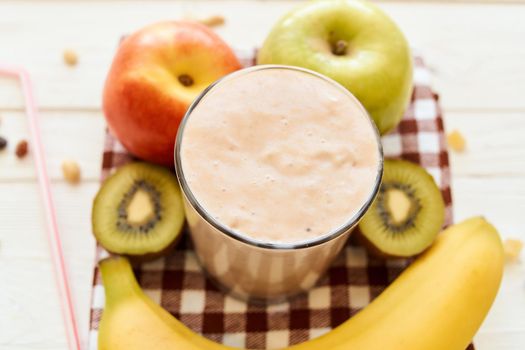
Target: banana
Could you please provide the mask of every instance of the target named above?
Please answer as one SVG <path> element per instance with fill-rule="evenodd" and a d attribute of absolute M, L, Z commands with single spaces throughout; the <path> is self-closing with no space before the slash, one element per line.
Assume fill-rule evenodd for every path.
<path fill-rule="evenodd" d="M 473 218 L 450 227 L 440 234 L 431 248 L 418 258 L 378 297 L 368 306 L 358 314 L 330 332 L 320 337 L 289 348 L 289 350 L 339 349 L 382 350 L 464 350 L 480 326 L 492 304 L 501 282 L 504 260 L 502 244 L 496 229 L 482 218 Z M 99 330 L 99 350 L 185 349 L 219 350 L 234 349 L 211 341 L 191 331 L 150 299 L 142 292 L 133 275 L 129 262 L 124 257 L 114 257 L 101 261 L 100 266 L 106 293 L 106 304 Z"/>
<path fill-rule="evenodd" d="M 234 349 L 219 344 L 205 338 L 193 332 L 143 293 L 134 276 L 130 263 L 126 258 L 117 256 L 108 258 L 99 263 L 105 289 L 105 308 L 99 325 L 98 350 L 165 350 L 172 349 L 182 350 L 203 349 L 216 350 Z"/>
<path fill-rule="evenodd" d="M 504 255 L 501 240 L 495 228 L 482 218 L 473 218 L 450 227 L 440 234 L 432 246 L 412 263 L 383 293 L 361 312 L 331 332 L 319 338 L 292 348 L 293 350 L 318 349 L 334 349 L 442 350 L 464 350 L 480 326 L 491 306 L 499 288 L 503 271 Z"/>

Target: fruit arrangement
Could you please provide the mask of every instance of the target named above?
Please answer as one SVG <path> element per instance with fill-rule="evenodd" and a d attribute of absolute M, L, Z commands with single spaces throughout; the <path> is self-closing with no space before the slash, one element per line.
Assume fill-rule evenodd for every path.
<path fill-rule="evenodd" d="M 437 239 L 434 245 L 402 273 L 385 291 L 360 313 L 325 335 L 290 348 L 298 350 L 315 349 L 380 349 L 403 350 L 415 349 L 438 350 L 464 350 L 486 315 L 499 288 L 504 258 L 501 241 L 495 228 L 481 218 L 473 218 L 448 228 Z M 209 340 L 193 332 L 150 299 L 143 293 L 136 281 L 128 261 L 120 256 L 101 261 L 100 265 L 106 293 L 106 306 L 100 326 L 98 338 L 100 350 L 187 349 L 232 349 Z"/>
<path fill-rule="evenodd" d="M 490 309 L 500 284 L 504 260 L 502 244 L 495 228 L 482 218 L 474 218 L 452 226 L 441 232 L 445 217 L 443 197 L 432 176 L 416 164 L 395 158 L 384 161 L 384 175 L 378 196 L 359 224 L 359 240 L 371 253 L 380 257 L 399 258 L 414 257 L 414 261 L 384 292 L 362 311 L 325 335 L 289 349 L 351 349 L 464 350 Z M 194 333 L 144 294 L 134 277 L 130 264 L 150 260 L 167 254 L 176 245 L 182 234 L 184 215 L 182 196 L 174 174 L 161 166 L 136 161 L 121 168 L 105 181 L 94 201 L 92 216 L 93 233 L 101 245 L 115 255 L 99 262 L 107 298 L 97 341 L 101 350 L 166 349 L 224 349 L 228 348 Z M 174 143 L 179 124 L 193 100 L 212 82 L 241 67 L 232 50 L 205 25 L 189 21 L 159 23 L 142 29 L 124 40 L 113 61 L 104 90 L 104 111 L 110 130 L 133 155 L 153 163 L 172 166 Z M 357 0 L 330 0 L 302 5 L 281 19 L 273 28 L 258 54 L 257 64 L 287 64 L 311 69 L 334 79 L 356 96 L 367 110 L 381 134 L 393 129 L 402 117 L 412 92 L 412 59 L 407 42 L 396 24 L 374 4 Z"/>

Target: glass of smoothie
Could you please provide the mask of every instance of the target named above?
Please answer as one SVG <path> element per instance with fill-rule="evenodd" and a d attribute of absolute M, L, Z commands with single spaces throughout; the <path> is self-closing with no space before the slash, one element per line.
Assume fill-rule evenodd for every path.
<path fill-rule="evenodd" d="M 278 301 L 309 289 L 317 282 L 342 248 L 352 230 L 369 207 L 378 191 L 382 175 L 383 155 L 379 136 L 374 124 L 364 108 L 354 96 L 335 81 L 309 70 L 294 67 L 273 65 L 252 67 L 232 73 L 207 88 L 192 104 L 179 128 L 175 150 L 176 171 L 182 191 L 190 233 L 198 259 L 210 278 L 236 297 L 258 301 Z"/>

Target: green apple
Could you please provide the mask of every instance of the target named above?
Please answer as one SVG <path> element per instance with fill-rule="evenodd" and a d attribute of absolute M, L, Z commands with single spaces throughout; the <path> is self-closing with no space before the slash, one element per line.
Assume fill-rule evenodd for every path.
<path fill-rule="evenodd" d="M 412 87 L 412 59 L 408 44 L 403 34 L 397 26 L 381 9 L 369 2 L 357 0 L 330 0 L 310 2 L 295 9 L 283 17 L 273 28 L 258 54 L 258 64 L 280 64 L 298 66 L 314 70 L 331 78 L 340 83 L 358 98 L 374 120 L 381 134 L 386 133 L 397 125 L 401 119 L 410 99 Z"/>

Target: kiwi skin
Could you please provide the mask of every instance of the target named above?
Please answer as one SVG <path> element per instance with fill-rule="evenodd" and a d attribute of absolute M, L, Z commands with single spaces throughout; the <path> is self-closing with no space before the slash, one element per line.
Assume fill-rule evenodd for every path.
<path fill-rule="evenodd" d="M 182 195 L 176 177 L 167 168 L 142 162 L 133 162 L 120 167 L 117 171 L 105 180 L 95 198 L 93 202 L 92 217 L 92 231 L 98 242 L 112 255 L 119 255 L 127 257 L 134 266 L 143 262 L 147 262 L 168 254 L 175 248 L 182 236 L 184 225 L 184 214 L 182 202 Z M 142 234 L 146 235 L 151 233 L 143 231 L 128 234 L 135 237 L 125 237 L 128 233 L 121 231 L 118 223 L 120 219 L 119 210 L 125 200 L 123 194 L 129 194 L 131 190 L 138 182 L 149 183 L 154 193 L 158 193 L 160 203 L 158 207 L 153 204 L 154 209 L 162 208 L 158 217 L 152 226 L 147 226 L 145 230 L 157 230 L 161 241 L 152 246 L 144 239 L 144 247 L 136 243 Z M 119 238 L 117 246 L 107 241 L 108 237 L 113 236 L 110 240 L 114 242 L 117 235 L 122 235 L 123 239 Z M 158 227 L 164 220 L 171 220 Z M 134 230 L 140 229 L 145 226 L 140 226 Z M 138 187 L 137 191 L 144 187 Z M 154 199 L 150 195 L 150 201 Z"/>
<path fill-rule="evenodd" d="M 141 255 L 118 254 L 111 252 L 111 254 L 123 256 L 127 258 L 134 267 L 143 263 L 151 261 L 161 257 L 169 255 L 173 251 L 180 241 L 182 236 L 182 232 L 177 235 L 177 237 L 175 240 L 163 249 L 157 252 L 152 253 L 148 253 Z"/>
<path fill-rule="evenodd" d="M 399 159 L 386 159 L 384 165 L 384 176 L 380 191 L 382 190 L 384 184 L 388 184 L 388 188 L 401 189 L 405 187 L 413 192 L 409 195 L 415 197 L 418 209 L 406 228 L 389 228 L 381 216 L 378 203 L 379 194 L 370 208 L 361 221 L 356 232 L 356 240 L 367 249 L 371 255 L 381 259 L 398 258 L 408 258 L 419 255 L 429 247 L 442 228 L 445 216 L 445 204 L 440 190 L 433 178 L 425 169 L 414 163 Z M 415 244 L 419 249 L 414 248 L 412 254 L 403 253 L 395 254 L 393 246 L 388 252 L 381 248 L 382 242 L 378 242 L 378 235 L 371 231 L 370 226 L 377 226 L 381 225 L 389 236 L 383 239 L 395 239 L 395 235 L 408 235 L 406 239 L 415 234 L 414 229 L 418 235 L 428 235 L 427 245 Z M 376 243 L 367 237 L 367 231 L 375 239 Z M 371 219 L 375 221 L 373 225 L 370 225 Z M 383 203 L 383 210 L 387 205 Z M 399 179 L 401 173 L 403 178 Z"/>

